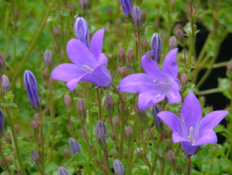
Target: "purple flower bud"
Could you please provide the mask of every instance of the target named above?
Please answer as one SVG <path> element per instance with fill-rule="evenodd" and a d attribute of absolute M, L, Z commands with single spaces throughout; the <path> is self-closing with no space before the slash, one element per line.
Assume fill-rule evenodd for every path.
<path fill-rule="evenodd" d="M 31 151 L 31 157 L 35 164 L 38 166 L 41 164 L 40 156 L 39 155 L 36 151 Z"/>
<path fill-rule="evenodd" d="M 84 101 L 81 97 L 78 101 L 78 107 L 77 105 L 78 113 L 80 115 L 78 115 L 81 121 L 84 122 L 84 121 L 87 116 L 86 106 Z"/>
<path fill-rule="evenodd" d="M 134 20 L 134 25 L 135 29 L 139 29 L 140 28 L 142 23 L 141 24 L 142 13 L 139 7 L 137 6 L 133 6 L 132 12 L 133 22 Z"/>
<path fill-rule="evenodd" d="M 61 33 L 59 29 L 58 28 L 54 28 L 53 31 L 53 36 L 56 37 L 60 36 Z"/>
<path fill-rule="evenodd" d="M 103 129 L 105 136 L 107 134 L 106 127 L 105 123 L 101 120 L 99 120 L 97 124 L 97 126 Z"/>
<path fill-rule="evenodd" d="M 31 125 L 34 132 L 36 132 L 39 128 L 39 123 L 38 122 L 34 120 L 35 121 L 32 121 Z"/>
<path fill-rule="evenodd" d="M 8 77 L 6 75 L 2 75 L 1 78 L 2 83 L 1 81 L 2 85 L 2 89 L 3 88 L 5 92 L 9 92 L 10 90 L 10 83 Z"/>
<path fill-rule="evenodd" d="M 26 90 L 27 91 L 31 106 L 34 108 L 38 108 L 40 105 L 39 95 L 38 94 L 37 83 L 36 79 L 34 75 L 30 70 L 26 70 L 24 73 L 24 83 Z"/>
<path fill-rule="evenodd" d="M 75 139 L 71 138 L 69 140 L 70 147 L 72 151 L 73 154 L 80 153 L 81 152 L 80 147 L 78 143 Z"/>
<path fill-rule="evenodd" d="M 53 62 L 53 58 L 52 53 L 51 51 L 47 49 L 44 53 L 44 59 L 46 66 L 49 66 L 47 65 L 52 66 Z"/>
<path fill-rule="evenodd" d="M 135 55 L 133 51 L 134 50 L 129 49 L 127 53 L 127 63 L 131 66 L 133 66 L 135 61 Z"/>
<path fill-rule="evenodd" d="M 89 30 L 88 25 L 84 18 L 80 17 L 79 16 L 76 20 L 74 27 L 74 31 L 77 38 L 78 39 L 88 47 L 89 47 Z"/>
<path fill-rule="evenodd" d="M 88 8 L 89 5 L 90 7 L 90 3 L 89 0 L 79 0 L 80 8 L 82 11 Z"/>
<path fill-rule="evenodd" d="M 120 73 L 123 78 L 127 76 L 128 75 L 127 68 L 125 66 L 121 66 L 123 67 L 119 68 L 119 71 Z"/>
<path fill-rule="evenodd" d="M 99 120 L 95 129 L 95 134 L 97 138 L 98 143 L 102 149 L 105 149 L 106 147 L 105 134 L 106 136 L 106 127 L 103 121 L 100 120 L 100 122 Z"/>
<path fill-rule="evenodd" d="M 60 166 L 58 169 L 58 175 L 69 175 L 69 174 L 66 169 Z"/>
<path fill-rule="evenodd" d="M 116 175 L 124 175 L 125 174 L 124 167 L 120 160 L 116 159 L 114 161 L 114 170 Z"/>
<path fill-rule="evenodd" d="M 0 54 L 0 70 L 3 70 L 5 67 L 5 60 L 4 55 Z"/>
<path fill-rule="evenodd" d="M 71 104 L 71 98 L 67 93 L 64 97 L 64 102 L 66 106 L 68 109 L 69 111 Z"/>
<path fill-rule="evenodd" d="M 121 66 L 125 65 L 126 61 L 126 56 L 125 52 L 123 48 L 120 48 L 119 52 L 118 53 L 117 62 L 119 66 Z"/>
<path fill-rule="evenodd" d="M 182 74 L 182 75 L 180 79 L 181 82 L 184 86 L 188 81 L 188 77 L 186 73 Z"/>
<path fill-rule="evenodd" d="M 176 32 L 177 39 L 178 37 L 182 43 L 184 40 L 184 34 L 182 30 L 180 29 L 179 28 Z"/>
<path fill-rule="evenodd" d="M 154 33 L 151 40 L 151 50 L 153 51 L 152 54 L 153 59 L 157 62 L 159 62 L 160 57 L 161 53 L 162 43 L 160 36 L 158 35 L 160 34 Z"/>
<path fill-rule="evenodd" d="M 106 110 L 108 114 L 108 115 L 112 116 L 114 112 L 114 102 L 113 97 L 109 94 L 107 94 L 105 100 L 106 106 Z"/>
<path fill-rule="evenodd" d="M 3 136 L 4 128 L 4 115 L 1 109 L 0 110 L 0 136 Z"/>
<path fill-rule="evenodd" d="M 119 0 L 122 8 L 124 12 L 126 18 L 127 16 L 128 18 L 128 12 L 131 16 L 132 12 L 132 0 Z"/>
<path fill-rule="evenodd" d="M 154 120 L 155 125 L 158 130 L 158 131 L 162 131 L 163 129 L 163 121 L 158 117 L 158 113 L 162 111 L 161 110 L 160 106 L 156 104 L 156 106 L 155 104 L 152 108 L 152 113 Z"/>
<path fill-rule="evenodd" d="M 130 126 L 129 125 L 126 129 L 126 132 L 125 133 L 127 141 L 130 141 L 130 139 L 133 133 L 132 127 Z"/>
<path fill-rule="evenodd" d="M 175 36 L 172 36 L 169 40 L 169 46 L 170 50 L 171 50 L 177 47 L 177 40 Z"/>
<path fill-rule="evenodd" d="M 119 127 L 120 121 L 118 116 L 115 116 L 113 119 L 113 125 L 114 129 L 117 127 Z"/>

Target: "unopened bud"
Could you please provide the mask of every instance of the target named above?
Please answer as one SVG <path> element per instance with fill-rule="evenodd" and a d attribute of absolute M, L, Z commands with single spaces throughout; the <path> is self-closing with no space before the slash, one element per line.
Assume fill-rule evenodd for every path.
<path fill-rule="evenodd" d="M 43 70 L 42 75 L 42 76 L 44 79 L 48 79 L 48 76 L 50 76 L 47 71 L 48 70 Z"/>
<path fill-rule="evenodd" d="M 58 175 L 69 175 L 69 174 L 66 169 L 60 166 L 58 169 Z"/>
<path fill-rule="evenodd" d="M 160 37 L 158 33 L 154 33 L 151 39 L 151 50 L 153 51 L 152 54 L 152 58 L 158 63 L 160 59 L 161 54 L 162 42 Z"/>
<path fill-rule="evenodd" d="M 123 66 L 119 68 L 120 73 L 123 78 L 127 76 L 127 70 L 125 66 Z"/>
<path fill-rule="evenodd" d="M 146 13 L 142 10 L 141 12 L 142 16 L 141 21 L 142 19 L 142 23 L 144 23 L 146 20 Z"/>
<path fill-rule="evenodd" d="M 173 48 L 177 48 L 177 41 L 175 36 L 172 36 L 169 40 L 169 46 L 170 50 L 175 49 Z"/>
<path fill-rule="evenodd" d="M 1 78 L 2 83 L 1 81 L 2 85 L 2 87 L 5 92 L 5 93 L 10 91 L 10 83 L 8 77 L 6 75 L 2 75 Z"/>
<path fill-rule="evenodd" d="M 53 58 L 52 53 L 48 48 L 44 53 L 44 59 L 46 66 L 52 66 L 53 62 Z"/>
<path fill-rule="evenodd" d="M 69 140 L 69 144 L 73 154 L 75 155 L 76 154 L 81 152 L 80 147 L 78 143 L 75 139 L 71 138 Z"/>
<path fill-rule="evenodd" d="M 124 167 L 120 160 L 116 159 L 114 161 L 114 170 L 116 175 L 124 175 L 125 173 Z"/>
<path fill-rule="evenodd" d="M 149 42 L 145 39 L 142 43 L 143 50 L 148 50 L 149 46 Z"/>
<path fill-rule="evenodd" d="M 176 35 L 178 39 L 182 42 L 184 41 L 184 34 L 182 30 L 180 29 L 179 28 L 176 32 Z"/>
<path fill-rule="evenodd" d="M 89 0 L 79 0 L 80 8 L 81 11 L 87 10 L 90 6 L 91 5 Z"/>
<path fill-rule="evenodd" d="M 127 53 L 127 61 L 128 65 L 133 66 L 135 61 L 135 55 L 132 49 L 129 49 Z"/>
<path fill-rule="evenodd" d="M 69 150 L 66 149 L 64 152 L 64 155 L 69 158 L 71 156 L 71 152 L 70 154 Z"/>
<path fill-rule="evenodd" d="M 188 81 L 188 77 L 186 73 L 185 73 L 183 74 L 182 75 L 180 79 L 181 83 L 181 84 L 185 85 Z"/>
<path fill-rule="evenodd" d="M 0 54 L 0 71 L 2 72 L 4 70 L 5 66 L 5 60 L 4 55 Z"/>
<path fill-rule="evenodd" d="M 7 135 L 5 138 L 6 142 L 10 145 L 12 144 L 12 141 L 10 135 Z"/>
<path fill-rule="evenodd" d="M 120 48 L 119 53 L 118 51 L 118 56 L 117 60 L 118 66 L 122 66 L 125 65 L 126 61 L 126 57 L 125 52 L 123 48 Z"/>
<path fill-rule="evenodd" d="M 106 106 L 106 110 L 108 114 L 108 115 L 112 116 L 114 112 L 114 102 L 113 97 L 109 94 L 107 94 L 105 100 Z"/>
<path fill-rule="evenodd" d="M 116 21 L 116 25 L 120 25 L 122 22 L 121 18 L 117 18 Z"/>
<path fill-rule="evenodd" d="M 64 102 L 68 110 L 70 110 L 71 102 L 71 98 L 67 93 L 64 97 Z"/>
<path fill-rule="evenodd" d="M 54 49 L 56 52 L 60 52 L 60 46 L 56 44 L 54 44 Z"/>
<path fill-rule="evenodd" d="M 129 17 L 127 16 L 132 14 L 132 0 L 120 0 L 120 3 L 122 8 L 124 12 L 125 17 L 127 18 Z"/>
<path fill-rule="evenodd" d="M 103 121 L 99 120 L 101 121 L 98 121 L 98 122 L 95 129 L 95 133 L 97 140 L 98 143 L 103 150 L 106 148 L 106 143 L 105 139 L 106 133 L 106 127 Z"/>
<path fill-rule="evenodd" d="M 87 112 L 85 103 L 83 99 L 81 97 L 78 101 L 78 107 L 77 105 L 78 113 L 80 115 L 78 115 L 81 121 L 84 122 L 84 121 L 87 116 Z"/>
<path fill-rule="evenodd" d="M 133 5 L 132 13 L 133 21 L 133 25 L 135 29 L 136 30 L 140 30 L 142 25 L 142 13 L 139 7 L 135 5 L 134 7 Z"/>
<path fill-rule="evenodd" d="M 39 121 L 40 119 L 40 115 L 37 113 L 35 113 L 33 117 L 33 118 L 35 121 Z"/>
<path fill-rule="evenodd" d="M 153 114 L 154 123 L 158 131 L 161 132 L 163 129 L 163 121 L 158 117 L 158 113 L 162 111 L 161 110 L 160 106 L 156 104 L 156 106 L 155 104 L 152 108 L 152 116 Z"/>
<path fill-rule="evenodd" d="M 38 130 L 39 126 L 39 123 L 36 121 L 32 121 L 31 126 L 32 124 L 32 128 L 34 132 Z"/>
<path fill-rule="evenodd" d="M 118 116 L 115 116 L 113 119 L 113 123 L 112 121 L 114 129 L 117 127 L 119 127 L 120 121 Z"/>
<path fill-rule="evenodd" d="M 31 157 L 34 162 L 37 166 L 41 164 L 41 162 L 39 154 L 35 151 L 31 151 Z"/>
<path fill-rule="evenodd" d="M 131 139 L 131 137 L 133 133 L 132 127 L 130 126 L 129 125 L 126 129 L 125 136 L 126 134 L 126 140 L 129 142 Z"/>
<path fill-rule="evenodd" d="M 60 36 L 61 33 L 59 29 L 55 28 L 53 30 L 53 35 L 55 38 Z"/>
<path fill-rule="evenodd" d="M 173 152 L 174 151 L 169 150 L 167 154 L 167 157 L 169 162 L 169 166 L 173 169 L 175 168 L 176 164 L 175 156 Z"/>
<path fill-rule="evenodd" d="M 4 133 L 4 121 L 5 121 L 3 112 L 0 108 L 0 137 L 2 137 Z"/>
<path fill-rule="evenodd" d="M 74 27 L 74 31 L 77 38 L 79 40 L 83 43 L 88 47 L 89 47 L 89 28 L 87 23 L 85 19 L 81 17 L 78 17 L 76 20 Z"/>

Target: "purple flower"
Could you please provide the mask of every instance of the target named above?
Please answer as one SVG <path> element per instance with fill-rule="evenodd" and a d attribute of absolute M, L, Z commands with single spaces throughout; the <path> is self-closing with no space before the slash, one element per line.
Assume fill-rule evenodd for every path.
<path fill-rule="evenodd" d="M 2 110 L 0 108 L 0 138 L 3 134 L 4 130 L 4 115 Z"/>
<path fill-rule="evenodd" d="M 116 175 L 124 175 L 125 173 L 124 167 L 120 160 L 116 159 L 114 161 L 114 170 Z"/>
<path fill-rule="evenodd" d="M 66 169 L 61 166 L 58 168 L 58 175 L 69 175 L 69 174 Z"/>
<path fill-rule="evenodd" d="M 82 42 L 88 47 L 89 47 L 89 30 L 88 25 L 84 18 L 80 17 L 79 16 L 76 20 L 74 27 L 74 31 L 77 38 L 78 39 Z"/>
<path fill-rule="evenodd" d="M 208 114 L 202 119 L 202 112 L 200 104 L 198 100 L 194 94 L 191 91 L 187 96 L 183 104 L 182 109 L 180 113 L 180 120 L 174 113 L 167 111 L 163 111 L 158 114 L 158 118 L 159 117 L 171 128 L 173 132 L 172 137 L 174 143 L 181 142 L 185 154 L 190 155 L 196 153 L 200 145 L 208 144 L 217 142 L 217 136 L 213 130 L 228 113 L 229 112 L 221 110 L 212 112 Z"/>
<path fill-rule="evenodd" d="M 119 0 L 123 10 L 126 17 L 128 17 L 128 14 L 132 15 L 132 0 Z"/>
<path fill-rule="evenodd" d="M 123 92 L 136 93 L 140 93 L 138 99 L 138 106 L 140 110 L 144 110 L 163 100 L 167 96 L 169 104 L 178 102 L 182 101 L 179 93 L 180 89 L 177 77 L 178 71 L 178 65 L 176 59 L 177 53 L 177 49 L 172 49 L 167 55 L 163 63 L 162 69 L 160 70 L 157 63 L 153 60 L 148 57 L 148 54 L 152 52 L 152 51 L 147 52 L 141 59 L 142 66 L 146 74 L 142 73 L 134 74 L 126 77 L 120 82 L 119 86 L 119 90 Z"/>
<path fill-rule="evenodd" d="M 111 78 L 109 73 L 107 69 L 104 64 L 108 61 L 107 57 L 102 52 L 102 46 L 104 33 L 104 29 L 99 29 L 94 35 L 91 42 L 90 47 L 90 51 L 87 46 L 80 41 L 76 39 L 72 39 L 68 42 L 67 47 L 67 53 L 70 59 L 74 64 L 68 63 L 62 64 L 58 66 L 52 71 L 51 76 L 54 80 L 55 79 L 62 81 L 67 82 L 67 86 L 72 92 L 76 88 L 77 84 L 81 81 L 85 81 L 90 82 L 98 86 L 103 87 L 109 87 L 111 83 Z"/>
<path fill-rule="evenodd" d="M 71 138 L 69 140 L 70 147 L 72 151 L 72 152 L 74 155 L 81 152 L 80 147 L 78 143 L 75 139 Z"/>
<path fill-rule="evenodd" d="M 26 90 L 28 94 L 29 100 L 30 98 L 30 103 L 33 108 L 38 108 L 40 105 L 39 95 L 38 94 L 37 83 L 36 79 L 34 75 L 31 71 L 27 70 L 24 73 L 24 83 Z"/>

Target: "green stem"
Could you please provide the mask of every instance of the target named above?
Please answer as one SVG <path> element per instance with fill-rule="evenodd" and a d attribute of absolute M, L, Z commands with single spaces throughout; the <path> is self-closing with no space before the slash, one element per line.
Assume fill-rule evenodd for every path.
<path fill-rule="evenodd" d="M 36 33 L 34 38 L 26 54 L 22 60 L 21 63 L 14 76 L 11 84 L 11 89 L 13 89 L 14 85 L 16 82 L 17 78 L 21 72 L 29 56 L 37 41 L 46 23 L 48 17 L 52 9 L 53 8 L 56 1 L 57 0 L 53 0 L 49 7 L 47 12 L 44 17 L 41 25 L 37 33 Z"/>
<path fill-rule="evenodd" d="M 197 95 L 205 95 L 209 94 L 218 93 L 222 92 L 223 90 L 219 88 L 213 88 L 215 89 L 210 89 L 202 91 L 198 91 L 194 93 Z"/>
<path fill-rule="evenodd" d="M 0 151 L 3 162 L 5 165 L 5 167 L 7 171 L 8 175 L 11 175 L 11 172 L 10 171 L 7 163 L 4 155 L 2 151 L 2 142 L 0 139 Z"/>
<path fill-rule="evenodd" d="M 39 112 L 40 120 L 40 140 L 41 152 L 42 166 L 42 172 L 44 172 L 45 157 L 44 150 L 44 140 L 43 127 L 43 123 L 44 119 L 39 110 L 38 114 Z"/>
<path fill-rule="evenodd" d="M 82 122 L 82 128 L 86 142 L 90 151 L 92 154 L 93 156 L 93 151 L 88 139 L 87 134 L 85 128 L 84 122 Z"/>
<path fill-rule="evenodd" d="M 101 111 L 102 111 L 101 106 L 101 102 L 100 91 L 98 87 L 97 89 L 97 93 L 98 103 L 99 115 L 98 119 L 101 120 L 102 120 L 102 116 Z"/>

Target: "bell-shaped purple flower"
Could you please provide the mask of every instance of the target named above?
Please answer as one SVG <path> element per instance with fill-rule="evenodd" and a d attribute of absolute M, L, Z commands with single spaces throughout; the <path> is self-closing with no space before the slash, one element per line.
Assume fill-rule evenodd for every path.
<path fill-rule="evenodd" d="M 124 12 L 126 18 L 127 16 L 128 18 L 128 14 L 132 15 L 132 0 L 119 0 L 122 8 Z"/>
<path fill-rule="evenodd" d="M 66 169 L 60 166 L 58 169 L 58 175 L 69 175 L 69 174 Z"/>
<path fill-rule="evenodd" d="M 208 144 L 217 142 L 217 136 L 213 130 L 228 113 L 227 111 L 221 110 L 215 111 L 208 114 L 202 118 L 202 112 L 200 104 L 198 100 L 194 94 L 190 92 L 185 99 L 180 114 L 180 118 L 175 114 L 171 112 L 167 111 L 161 111 L 158 115 L 170 128 L 173 132 L 172 137 L 174 143 L 181 142 L 185 154 L 191 155 L 196 153 L 200 145 Z"/>
<path fill-rule="evenodd" d="M 120 160 L 116 159 L 114 161 L 114 170 L 116 175 L 124 175 L 125 173 L 124 167 Z"/>
<path fill-rule="evenodd" d="M 89 47 L 89 28 L 87 23 L 84 18 L 80 17 L 79 16 L 76 20 L 74 27 L 74 31 L 77 38 L 79 40 L 83 43 L 88 47 Z"/>
<path fill-rule="evenodd" d="M 152 58 L 157 62 L 159 62 L 160 57 L 161 53 L 162 43 L 161 38 L 158 33 L 154 33 L 151 39 L 151 50 L 153 51 L 152 54 Z"/>
<path fill-rule="evenodd" d="M 0 136 L 2 136 L 4 131 L 4 115 L 2 110 L 0 108 Z"/>
<path fill-rule="evenodd" d="M 27 91 L 31 106 L 34 108 L 38 108 L 40 105 L 39 95 L 38 94 L 37 83 L 36 79 L 34 75 L 30 70 L 26 70 L 24 73 L 24 83 L 26 90 Z"/>
<path fill-rule="evenodd" d="M 168 98 L 169 104 L 176 103 L 181 101 L 180 92 L 179 80 L 177 79 L 178 69 L 178 65 L 176 59 L 177 53 L 177 49 L 172 49 L 167 55 L 163 63 L 162 69 L 160 70 L 157 62 L 148 57 L 148 54 L 152 52 L 152 51 L 147 52 L 142 58 L 141 61 L 143 69 L 147 74 L 141 73 L 133 74 L 124 78 L 120 83 L 118 87 L 120 91 L 124 92 L 135 93 L 139 93 L 138 102 L 138 106 L 140 110 L 144 110 L 163 100 L 166 96 Z"/>
<path fill-rule="evenodd" d="M 70 147 L 72 151 L 73 154 L 76 154 L 81 152 L 80 147 L 78 143 L 75 139 L 71 138 L 69 140 Z"/>
<path fill-rule="evenodd" d="M 109 87 L 111 83 L 111 78 L 108 70 L 105 65 L 108 60 L 106 56 L 102 52 L 102 47 L 104 32 L 104 28 L 96 32 L 93 37 L 89 48 L 84 44 L 80 41 L 76 39 L 72 39 L 68 42 L 67 47 L 67 53 L 70 59 L 74 64 L 68 63 L 59 65 L 52 71 L 51 76 L 54 79 L 62 81 L 67 82 L 67 86 L 72 92 L 76 88 L 77 84 L 81 81 L 85 81 L 90 82 L 100 87 Z"/>

